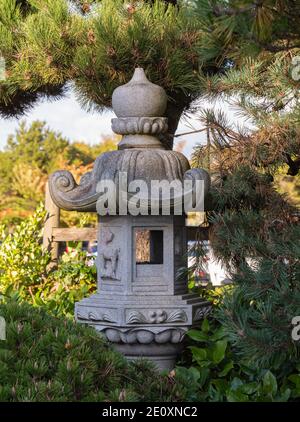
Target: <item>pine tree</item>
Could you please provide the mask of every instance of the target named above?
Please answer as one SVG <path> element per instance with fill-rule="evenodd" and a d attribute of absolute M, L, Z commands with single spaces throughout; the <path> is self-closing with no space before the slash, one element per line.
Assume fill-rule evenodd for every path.
<path fill-rule="evenodd" d="M 0 372 L 1 376 L 0 393 L 0 402 L 45 402 L 58 401 L 111 402 L 150 401 L 167 402 L 172 401 L 179 402 L 197 399 L 197 383 L 191 379 L 189 383 L 182 377 L 171 377 L 167 375 L 161 375 L 153 369 L 153 365 L 145 361 L 130 363 L 120 354 L 110 348 L 109 344 L 91 328 L 84 327 L 65 318 L 53 318 L 41 308 L 36 308 L 24 303 L 19 303 L 11 299 L 5 303 L 0 302 L 0 315 L 6 320 L 6 333 L 7 341 L 0 341 Z"/>
<path fill-rule="evenodd" d="M 168 147 L 172 147 L 174 133 L 183 112 L 191 106 L 193 100 L 207 91 L 207 77 L 222 72 L 228 67 L 241 65 L 245 57 L 299 48 L 299 0 L 263 0 L 259 2 L 230 0 L 226 1 L 196 0 L 192 1 L 156 0 L 141 1 L 103 0 L 74 0 L 70 2 L 63 0 L 0 0 L 0 40 L 1 52 L 6 62 L 6 79 L 0 82 L 0 114 L 4 116 L 16 115 L 25 111 L 43 96 L 54 98 L 63 95 L 71 81 L 81 104 L 89 109 L 101 110 L 110 106 L 111 93 L 116 86 L 130 80 L 134 66 L 143 66 L 153 82 L 158 83 L 165 88 L 169 96 L 167 115 L 169 119 L 169 136 L 164 141 Z"/>
<path fill-rule="evenodd" d="M 272 53 L 257 44 L 258 55 L 251 57 L 241 57 L 242 66 L 230 68 L 224 75 L 209 79 L 207 92 L 213 97 L 230 99 L 239 110 L 241 115 L 248 118 L 250 125 L 241 127 L 230 123 L 222 110 L 202 110 L 200 118 L 210 136 L 210 147 L 201 145 L 195 148 L 193 160 L 196 165 L 209 165 L 214 182 L 211 194 L 211 209 L 208 213 L 211 243 L 215 254 L 228 269 L 233 281 L 233 287 L 226 295 L 217 316 L 224 325 L 242 360 L 262 368 L 274 368 L 280 374 L 289 373 L 299 362 L 300 346 L 292 337 L 292 318 L 300 313 L 300 225 L 297 210 L 284 195 L 280 195 L 276 189 L 276 177 L 279 171 L 296 178 L 300 171 L 299 80 L 295 80 L 293 72 L 293 59 L 298 53 L 298 48 Z M 272 36 L 273 47 L 280 42 Z"/>
<path fill-rule="evenodd" d="M 169 97 L 167 113 L 169 120 L 169 138 L 164 141 L 172 148 L 172 137 L 177 127 L 179 119 L 183 112 L 202 91 L 206 74 L 218 72 L 224 64 L 213 59 L 204 60 L 201 54 L 202 44 L 205 28 L 202 21 L 192 13 L 193 9 L 187 2 L 163 1 L 162 0 L 125 2 L 121 0 L 83 1 L 72 2 L 72 8 L 66 0 L 50 0 L 21 2 L 30 6 L 24 10 L 16 0 L 0 0 L 0 42 L 2 54 L 6 61 L 6 79 L 0 82 L 0 112 L 4 117 L 22 113 L 43 96 L 57 97 L 62 95 L 71 82 L 80 104 L 89 109 L 100 111 L 105 107 L 110 107 L 112 91 L 119 85 L 129 80 L 135 66 L 144 66 L 150 79 L 164 87 Z"/>

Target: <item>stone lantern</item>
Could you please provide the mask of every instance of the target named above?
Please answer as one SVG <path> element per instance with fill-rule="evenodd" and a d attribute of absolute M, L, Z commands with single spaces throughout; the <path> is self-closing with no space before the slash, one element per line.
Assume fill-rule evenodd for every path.
<path fill-rule="evenodd" d="M 111 181 L 116 188 L 115 205 L 99 218 L 97 268 L 98 288 L 97 293 L 77 303 L 75 309 L 76 320 L 80 323 L 88 324 L 104 335 L 115 347 L 129 359 L 146 358 L 154 361 L 158 369 L 171 369 L 180 350 L 186 331 L 209 312 L 209 303 L 202 300 L 196 295 L 188 293 L 186 276 L 178 276 L 179 269 L 187 265 L 187 232 L 184 212 L 177 216 L 173 211 L 176 195 L 171 196 L 170 213 L 162 212 L 162 203 L 165 198 L 160 195 L 152 201 L 144 202 L 144 207 L 140 213 L 130 213 L 128 209 L 134 198 L 129 184 L 141 179 L 148 188 L 153 180 L 170 182 L 177 180 L 203 181 L 205 193 L 209 188 L 209 175 L 202 169 L 190 169 L 188 159 L 179 152 L 164 149 L 159 136 L 168 130 L 166 114 L 167 97 L 165 91 L 160 87 L 149 82 L 142 68 L 137 68 L 130 82 L 116 89 L 112 98 L 113 109 L 118 118 L 112 119 L 112 128 L 115 133 L 123 135 L 117 150 L 104 153 L 97 158 L 92 172 L 85 174 L 78 185 L 69 171 L 56 171 L 50 178 L 49 184 L 52 200 L 62 209 L 97 213 L 102 181 Z M 154 200 L 156 207 L 155 215 L 145 212 Z M 120 204 L 120 193 L 127 195 L 127 208 Z M 120 181 L 120 175 L 126 176 L 125 182 Z"/>

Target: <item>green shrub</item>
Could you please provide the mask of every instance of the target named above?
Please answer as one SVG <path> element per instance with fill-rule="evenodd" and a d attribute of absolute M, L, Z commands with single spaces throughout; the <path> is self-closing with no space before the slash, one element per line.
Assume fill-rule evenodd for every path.
<path fill-rule="evenodd" d="M 41 288 L 37 290 L 32 300 L 32 304 L 45 307 L 50 312 L 55 315 L 63 315 L 73 319 L 74 315 L 74 304 L 87 296 L 91 295 L 96 289 L 96 266 L 93 258 L 87 256 L 86 252 L 81 250 L 80 244 L 74 249 L 68 253 L 63 254 L 56 269 L 48 274 L 47 281 Z"/>
<path fill-rule="evenodd" d="M 6 303 L 0 304 L 0 315 L 5 318 L 7 325 L 7 341 L 0 341 L 0 401 L 157 401 L 183 401 L 188 399 L 188 390 L 180 380 L 167 375 L 159 375 L 149 363 L 141 361 L 129 364 L 121 355 L 116 352 L 92 329 L 75 323 L 69 320 L 56 318 L 49 315 L 41 308 L 35 308 L 25 303 L 21 304 L 11 300 Z"/>
<path fill-rule="evenodd" d="M 80 250 L 80 245 L 70 253 L 66 253 L 62 256 L 56 269 L 49 271 L 48 266 L 50 259 L 50 254 L 42 250 L 42 232 L 46 214 L 44 209 L 41 205 L 33 215 L 16 226 L 12 234 L 7 234 L 5 228 L 1 227 L 1 234 L 2 242 L 0 246 L 0 293 L 6 297 L 12 297 L 20 301 L 24 300 L 35 306 L 42 306 L 55 315 L 64 315 L 72 318 L 74 314 L 74 304 L 94 291 L 96 287 L 96 267 L 88 264 L 91 259 L 87 257 L 86 253 Z"/>
<path fill-rule="evenodd" d="M 46 277 L 46 269 L 50 259 L 49 254 L 42 251 L 41 243 L 42 227 L 45 220 L 45 210 L 40 206 L 33 215 L 18 225 L 11 234 L 6 234 L 3 226 L 1 231 L 2 237 L 2 242 L 0 246 L 0 287 L 2 294 L 6 291 L 18 291 L 21 296 L 25 297 L 31 295 L 35 288 L 42 285 L 45 281 Z"/>
<path fill-rule="evenodd" d="M 243 361 L 229 342 L 228 336 L 223 326 L 215 320 L 210 321 L 204 320 L 200 329 L 193 329 L 188 332 L 188 336 L 193 340 L 193 345 L 189 347 L 192 354 L 193 365 L 188 368 L 180 367 L 176 369 L 176 374 L 182 378 L 188 380 L 193 390 L 201 401 L 213 401 L 220 402 L 228 401 L 232 402 L 259 401 L 284 401 L 300 399 L 300 363 L 284 373 L 273 368 L 259 369 L 250 366 L 249 361 Z"/>

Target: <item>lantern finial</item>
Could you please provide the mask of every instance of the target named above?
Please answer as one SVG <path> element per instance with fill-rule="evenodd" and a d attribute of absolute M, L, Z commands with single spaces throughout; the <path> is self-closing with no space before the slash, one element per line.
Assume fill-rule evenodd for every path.
<path fill-rule="evenodd" d="M 167 132 L 167 118 L 163 117 L 165 113 L 167 105 L 167 96 L 165 90 L 161 87 L 150 82 L 145 75 L 144 69 L 140 68 L 136 68 L 132 79 L 126 84 L 115 89 L 112 98 L 112 104 L 114 111 L 118 118 L 112 119 L 112 128 L 115 133 L 124 135 L 119 145 L 119 149 L 136 148 L 154 148 L 165 149 L 156 135 Z"/>

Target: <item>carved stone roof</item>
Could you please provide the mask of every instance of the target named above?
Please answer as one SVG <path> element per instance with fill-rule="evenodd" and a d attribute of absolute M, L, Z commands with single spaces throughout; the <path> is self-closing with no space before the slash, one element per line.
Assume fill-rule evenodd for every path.
<path fill-rule="evenodd" d="M 112 127 L 115 133 L 123 135 L 117 151 L 111 151 L 102 154 L 96 159 L 93 170 L 82 177 L 78 185 L 69 171 L 58 171 L 51 175 L 49 182 L 50 192 L 53 200 L 61 209 L 84 211 L 96 211 L 96 202 L 100 195 L 97 191 L 98 183 L 105 180 L 111 180 L 117 184 L 120 172 L 127 173 L 128 183 L 137 179 L 145 181 L 150 188 L 151 180 L 166 180 L 170 182 L 176 179 L 181 181 L 185 178 L 204 178 L 203 174 L 191 169 L 189 163 L 184 155 L 176 151 L 166 150 L 159 140 L 158 135 L 167 131 L 167 119 L 164 115 L 167 102 L 166 92 L 160 87 L 149 82 L 145 75 L 143 69 L 137 68 L 130 82 L 117 88 L 113 93 L 112 102 L 114 110 L 118 118 L 112 119 Z"/>
<path fill-rule="evenodd" d="M 127 149 L 108 152 L 102 154 L 96 159 L 93 171 L 85 175 L 81 180 L 79 185 L 77 185 L 71 173 L 67 171 L 58 171 L 50 176 L 50 192 L 56 203 L 59 207 L 67 210 L 92 211 L 96 211 L 96 203 L 99 196 L 96 190 L 98 182 L 102 180 L 111 180 L 118 185 L 119 172 L 127 173 L 127 177 L 128 183 L 137 179 L 145 181 L 149 187 L 152 180 L 167 180 L 171 182 L 176 179 L 183 181 L 185 172 L 190 168 L 189 163 L 185 156 L 178 152 L 159 149 Z"/>

